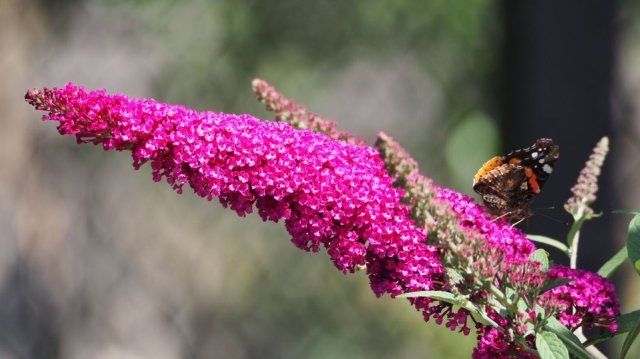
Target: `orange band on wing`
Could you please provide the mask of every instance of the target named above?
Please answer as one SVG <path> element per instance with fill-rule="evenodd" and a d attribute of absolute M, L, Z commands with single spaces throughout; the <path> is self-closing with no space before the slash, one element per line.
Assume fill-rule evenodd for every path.
<path fill-rule="evenodd" d="M 533 171 L 530 167 L 525 167 L 525 175 L 527 176 L 529 184 L 535 193 L 539 193 L 540 192 L 540 188 L 539 184 L 537 180 L 537 177 Z"/>
<path fill-rule="evenodd" d="M 504 160 L 502 156 L 495 156 L 489 160 L 484 163 L 482 167 L 478 170 L 474 177 L 473 181 L 474 185 L 477 182 L 484 176 L 489 172 L 495 168 L 503 164 L 503 160 Z"/>
<path fill-rule="evenodd" d="M 513 158 L 509 160 L 509 164 L 519 164 L 522 160 L 518 158 Z"/>

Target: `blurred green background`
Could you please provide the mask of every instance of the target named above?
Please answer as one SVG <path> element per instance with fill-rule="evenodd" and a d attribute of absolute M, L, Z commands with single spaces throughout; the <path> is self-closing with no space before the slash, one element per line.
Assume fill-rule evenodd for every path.
<path fill-rule="evenodd" d="M 555 2 L 468 0 L 323 1 L 263 0 L 209 1 L 44 1 L 0 0 L 0 147 L 0 358 L 351 358 L 468 357 L 476 340 L 425 322 L 406 302 L 375 298 L 363 273 L 345 276 L 335 270 L 325 254 L 303 253 L 290 244 L 282 225 L 261 222 L 257 216 L 243 218 L 190 194 L 178 196 L 165 184 L 151 181 L 148 167 L 135 173 L 126 154 L 108 153 L 57 135 L 54 123 L 40 124 L 39 115 L 21 100 L 29 87 L 62 86 L 67 82 L 204 109 L 270 117 L 250 92 L 250 80 L 259 76 L 343 128 L 373 142 L 377 131 L 387 131 L 409 150 L 420 163 L 422 172 L 441 184 L 471 194 L 471 177 L 486 159 L 511 147 L 528 145 L 539 136 L 553 136 L 563 147 L 564 170 L 549 182 L 544 203 L 557 207 L 549 216 L 565 221 L 561 207 L 590 148 L 600 136 L 611 135 L 614 147 L 605 171 L 601 208 L 640 207 L 640 6 L 632 1 L 588 3 L 572 1 L 555 10 Z M 601 227 L 585 228 L 585 268 L 593 269 L 622 244 L 628 218 L 607 214 Z M 616 279 L 627 310 L 640 308 L 637 280 L 628 268 Z M 538 216 L 529 231 L 555 235 L 566 231 L 566 226 Z M 569 33 L 554 50 L 544 46 Z"/>

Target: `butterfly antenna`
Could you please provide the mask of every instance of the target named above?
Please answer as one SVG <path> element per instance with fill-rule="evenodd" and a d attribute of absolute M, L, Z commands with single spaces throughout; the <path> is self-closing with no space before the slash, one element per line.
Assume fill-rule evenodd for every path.
<path fill-rule="evenodd" d="M 557 208 L 554 206 L 550 206 L 548 207 L 543 207 L 533 208 L 533 210 L 552 210 Z"/>
<path fill-rule="evenodd" d="M 545 218 L 549 219 L 557 223 L 559 223 L 563 224 L 563 225 L 568 227 L 569 226 L 569 222 L 565 221 L 563 221 L 554 217 L 541 213 L 537 213 L 537 215 L 538 215 Z"/>

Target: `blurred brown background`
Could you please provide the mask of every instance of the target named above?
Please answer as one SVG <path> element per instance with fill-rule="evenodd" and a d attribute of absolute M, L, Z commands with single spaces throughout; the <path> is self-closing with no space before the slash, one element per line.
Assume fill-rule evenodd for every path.
<path fill-rule="evenodd" d="M 518 1 L 476 0 L 461 2 L 434 0 L 303 2 L 288 0 L 184 1 L 0 0 L 0 315 L 0 358 L 306 358 L 467 357 L 476 340 L 424 322 L 405 302 L 374 298 L 363 273 L 345 277 L 333 268 L 325 254 L 308 255 L 291 245 L 281 225 L 262 223 L 255 215 L 243 219 L 188 192 L 179 197 L 165 184 L 152 182 L 147 168 L 134 172 L 127 154 L 109 153 L 58 135 L 52 122 L 44 124 L 22 98 L 29 87 L 62 86 L 67 82 L 204 109 L 250 113 L 269 118 L 250 92 L 250 79 L 260 76 L 347 130 L 372 140 L 379 129 L 390 133 L 415 155 L 424 173 L 449 186 L 471 194 L 471 177 L 484 160 L 499 152 L 532 143 L 537 137 L 548 136 L 559 142 L 564 154 L 536 207 L 555 206 L 555 210 L 541 212 L 562 222 L 568 219 L 560 209 L 579 170 L 599 136 L 610 135 L 613 146 L 602 183 L 603 193 L 596 205 L 606 216 L 585 227 L 582 266 L 594 270 L 622 245 L 629 216 L 610 214 L 610 209 L 640 207 L 640 4 L 633 1 Z M 627 310 L 639 308 L 638 280 L 627 267 L 616 279 Z M 529 232 L 558 236 L 568 231 L 565 225 L 539 215 L 526 225 Z"/>

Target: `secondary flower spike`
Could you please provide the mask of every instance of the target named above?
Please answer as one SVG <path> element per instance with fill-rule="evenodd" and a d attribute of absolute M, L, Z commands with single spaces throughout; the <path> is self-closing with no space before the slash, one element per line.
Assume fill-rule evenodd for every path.
<path fill-rule="evenodd" d="M 596 199 L 596 194 L 598 190 L 598 177 L 600 176 L 602 167 L 609 150 L 609 142 L 608 137 L 603 137 L 596 145 L 585 166 L 580 172 L 577 182 L 571 189 L 573 196 L 568 199 L 564 206 L 565 210 L 575 217 L 579 217 L 583 214 L 589 217 L 593 216 L 594 211 L 590 206 Z"/>
<path fill-rule="evenodd" d="M 88 142 L 102 145 L 105 150 L 131 150 L 135 169 L 150 161 L 154 181 L 160 181 L 163 177 L 180 193 L 186 183 L 200 196 L 210 199 L 215 197 L 242 216 L 252 212 L 254 204 L 263 220 L 278 221 L 282 219 L 296 246 L 307 251 L 318 251 L 321 246 L 325 247 L 336 267 L 344 272 L 354 272 L 358 266 L 366 266 L 373 290 L 379 296 L 388 293 L 395 295 L 411 291 L 443 289 L 444 270 L 438 258 L 438 248 L 423 243 L 427 233 L 415 226 L 408 217 L 409 208 L 401 203 L 402 190 L 394 188 L 377 151 L 370 147 L 333 140 L 322 134 L 295 129 L 285 122 L 263 122 L 251 116 L 197 111 L 180 106 L 160 103 L 150 99 L 131 99 L 121 94 L 111 95 L 104 90 L 88 91 L 71 83 L 62 88 L 30 90 L 25 99 L 38 109 L 49 113 L 42 118 L 58 122 L 58 129 L 61 134 L 75 136 L 79 143 Z M 430 301 L 420 301 L 420 309 L 428 310 Z"/>
<path fill-rule="evenodd" d="M 309 129 L 319 133 L 323 133 L 333 139 L 344 141 L 354 144 L 365 145 L 365 141 L 350 134 L 337 129 L 336 123 L 325 119 L 320 115 L 310 112 L 305 106 L 299 105 L 292 99 L 286 97 L 281 93 L 276 90 L 274 86 L 261 79 L 254 79 L 252 82 L 252 88 L 258 100 L 265 105 L 267 110 L 274 113 L 276 120 L 286 122 L 298 129 Z"/>

